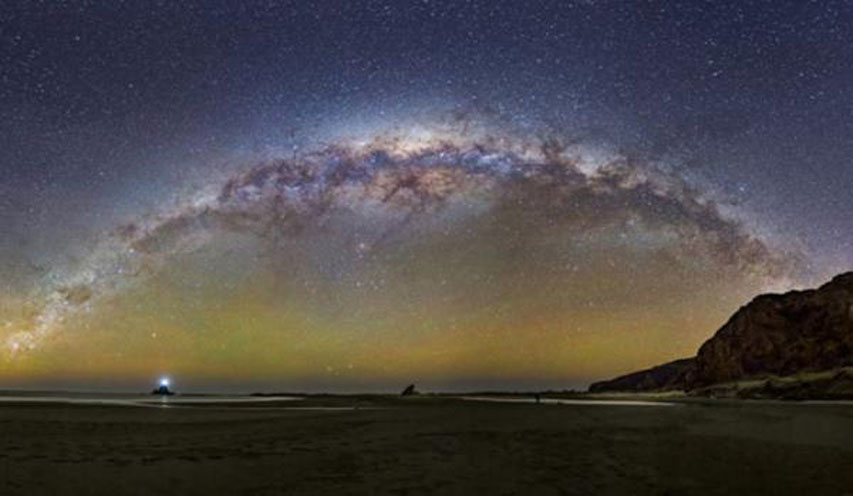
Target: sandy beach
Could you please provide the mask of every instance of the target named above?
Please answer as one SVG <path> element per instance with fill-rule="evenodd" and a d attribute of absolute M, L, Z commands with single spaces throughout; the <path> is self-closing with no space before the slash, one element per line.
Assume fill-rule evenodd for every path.
<path fill-rule="evenodd" d="M 464 400 L 457 398 L 423 396 L 407 399 L 378 396 L 326 397 L 297 400 L 248 402 L 209 401 L 150 408 L 127 405 L 5 401 L 0 406 L 0 494 L 464 494 L 853 494 L 853 409 L 846 405 L 763 402 L 689 402 L 666 408 L 639 405 L 530 403 Z"/>

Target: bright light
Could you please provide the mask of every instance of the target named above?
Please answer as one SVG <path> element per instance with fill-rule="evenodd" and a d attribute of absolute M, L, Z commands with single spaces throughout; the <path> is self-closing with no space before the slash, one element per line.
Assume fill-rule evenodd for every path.
<path fill-rule="evenodd" d="M 170 381 L 169 378 L 165 377 L 162 377 L 159 382 L 161 387 L 167 387 L 170 385 Z"/>

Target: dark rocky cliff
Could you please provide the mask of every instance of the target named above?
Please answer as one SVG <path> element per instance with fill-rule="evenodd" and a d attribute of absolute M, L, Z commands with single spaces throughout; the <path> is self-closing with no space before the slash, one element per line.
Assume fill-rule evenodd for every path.
<path fill-rule="evenodd" d="M 737 311 L 717 333 L 702 345 L 694 359 L 681 360 L 592 385 L 590 392 L 619 391 L 641 391 L 675 389 L 696 389 L 716 384 L 769 375 L 781 376 L 853 366 L 853 272 L 840 275 L 818 289 L 777 294 L 761 295 Z"/>
<path fill-rule="evenodd" d="M 593 383 L 589 388 L 589 392 L 626 391 L 639 391 L 684 389 L 684 377 L 694 368 L 694 358 L 688 358 L 670 362 L 648 369 L 624 375 L 611 380 Z"/>
<path fill-rule="evenodd" d="M 730 381 L 763 374 L 771 374 L 783 376 L 806 371 L 817 371 L 853 365 L 853 273 L 845 273 L 816 290 L 792 292 L 781 295 L 761 295 L 741 309 L 710 339 L 701 346 L 697 354 L 695 374 L 686 385 L 694 387 Z"/>

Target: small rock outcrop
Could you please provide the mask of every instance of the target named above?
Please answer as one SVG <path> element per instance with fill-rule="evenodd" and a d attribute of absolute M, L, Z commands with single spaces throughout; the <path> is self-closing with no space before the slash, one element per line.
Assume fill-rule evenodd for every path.
<path fill-rule="evenodd" d="M 620 391 L 644 391 L 673 389 L 696 390 L 718 384 L 765 376 L 790 376 L 795 374 L 840 369 L 853 366 L 853 272 L 843 274 L 817 289 L 759 296 L 740 309 L 715 334 L 700 347 L 695 358 L 680 360 L 591 385 L 590 392 Z"/>

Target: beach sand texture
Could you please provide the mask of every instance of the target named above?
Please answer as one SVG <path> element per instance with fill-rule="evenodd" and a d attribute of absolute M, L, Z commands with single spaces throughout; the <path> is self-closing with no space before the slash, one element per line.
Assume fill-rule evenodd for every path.
<path fill-rule="evenodd" d="M 786 404 L 771 402 L 698 402 L 665 408 L 481 402 L 435 397 L 398 398 L 368 396 L 311 398 L 298 402 L 264 402 L 250 405 L 217 403 L 166 408 L 7 402 L 0 405 L 0 494 L 569 494 L 775 494 L 853 494 L 853 406 Z"/>

